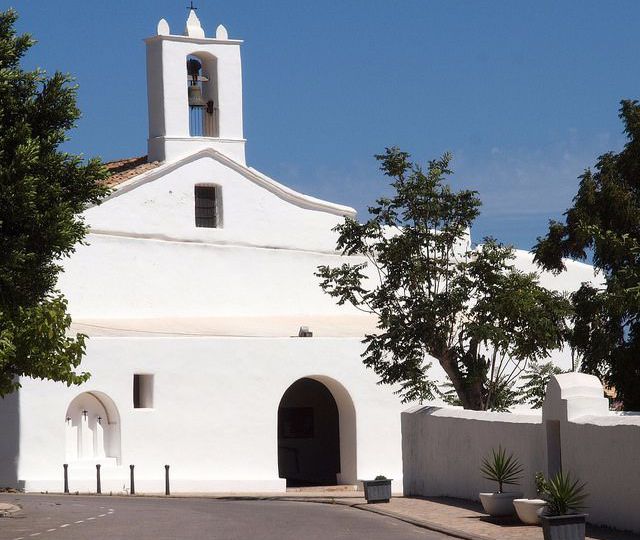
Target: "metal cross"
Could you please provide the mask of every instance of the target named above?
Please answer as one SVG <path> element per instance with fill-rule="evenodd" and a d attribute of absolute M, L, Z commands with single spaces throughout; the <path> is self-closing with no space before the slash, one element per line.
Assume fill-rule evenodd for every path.
<path fill-rule="evenodd" d="M 198 8 L 193 5 L 193 1 L 191 0 L 190 2 L 190 6 L 187 7 L 187 9 L 192 10 L 197 10 Z"/>

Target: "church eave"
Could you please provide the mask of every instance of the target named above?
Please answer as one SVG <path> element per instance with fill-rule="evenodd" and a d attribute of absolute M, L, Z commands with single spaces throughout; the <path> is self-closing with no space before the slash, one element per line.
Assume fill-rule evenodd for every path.
<path fill-rule="evenodd" d="M 237 162 L 212 148 L 206 148 L 172 162 L 162 163 L 154 162 L 154 166 L 124 180 L 116 185 L 114 191 L 104 200 L 109 200 L 128 192 L 143 184 L 157 179 L 187 164 L 203 158 L 211 158 L 237 172 L 249 180 L 262 187 L 287 202 L 306 209 L 324 212 L 341 216 L 356 217 L 356 210 L 348 206 L 333 203 L 300 193 L 274 180 L 253 168 L 247 167 Z"/>
<path fill-rule="evenodd" d="M 144 43 L 150 43 L 156 41 L 169 41 L 189 43 L 208 44 L 237 45 L 244 43 L 244 40 L 228 39 L 223 40 L 214 38 L 197 38 L 189 36 L 173 35 L 156 35 L 144 39 Z"/>

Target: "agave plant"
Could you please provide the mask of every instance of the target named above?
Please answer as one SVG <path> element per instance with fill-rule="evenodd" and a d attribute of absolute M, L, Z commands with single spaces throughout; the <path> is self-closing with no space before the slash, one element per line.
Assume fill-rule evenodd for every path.
<path fill-rule="evenodd" d="M 571 478 L 570 474 L 561 471 L 545 483 L 545 490 L 542 497 L 547 501 L 546 515 L 552 516 L 565 515 L 571 512 L 579 512 L 586 508 L 584 502 L 588 495 L 585 491 L 585 484 Z"/>
<path fill-rule="evenodd" d="M 480 470 L 484 479 L 497 482 L 499 487 L 498 493 L 503 493 L 503 485 L 515 485 L 519 484 L 518 480 L 522 477 L 523 468 L 513 453 L 507 455 L 506 449 L 499 446 L 498 449 L 492 449 L 491 456 L 484 457 Z"/>

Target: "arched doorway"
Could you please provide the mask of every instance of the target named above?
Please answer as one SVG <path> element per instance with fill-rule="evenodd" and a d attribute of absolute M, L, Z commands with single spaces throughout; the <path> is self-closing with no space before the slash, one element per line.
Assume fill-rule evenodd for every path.
<path fill-rule="evenodd" d="M 334 485 L 341 483 L 355 483 L 355 413 L 353 404 L 345 389 L 338 382 L 325 377 L 315 376 L 300 379 L 293 383 L 284 393 L 278 408 L 278 461 L 279 477 L 287 479 L 287 486 L 311 486 Z"/>
<path fill-rule="evenodd" d="M 120 458 L 120 421 L 117 409 L 113 401 L 105 394 L 101 392 L 84 392 L 76 397 L 68 406 L 65 419 L 66 431 L 66 458 L 67 462 L 84 461 L 104 461 L 113 460 L 117 463 Z"/>

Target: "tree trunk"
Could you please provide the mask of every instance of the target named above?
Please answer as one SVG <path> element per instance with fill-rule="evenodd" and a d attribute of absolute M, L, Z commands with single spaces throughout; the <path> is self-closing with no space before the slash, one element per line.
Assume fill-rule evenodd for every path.
<path fill-rule="evenodd" d="M 483 396 L 483 385 L 481 380 L 477 380 L 472 383 L 466 385 L 466 391 L 468 398 L 469 402 L 473 405 L 468 408 L 475 410 L 486 410 L 485 403 Z"/>
<path fill-rule="evenodd" d="M 482 396 L 482 381 L 475 381 L 470 384 L 464 380 L 463 376 L 459 369 L 455 359 L 455 353 L 449 350 L 439 356 L 438 360 L 440 364 L 449 378 L 462 404 L 463 408 L 474 410 L 484 410 L 484 404 Z"/>

